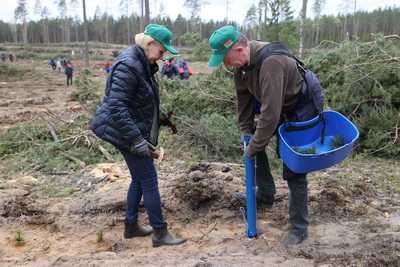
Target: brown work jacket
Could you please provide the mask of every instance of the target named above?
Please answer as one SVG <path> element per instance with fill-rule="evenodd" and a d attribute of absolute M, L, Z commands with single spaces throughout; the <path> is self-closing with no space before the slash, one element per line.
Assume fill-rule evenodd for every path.
<path fill-rule="evenodd" d="M 275 131 L 278 125 L 281 113 L 285 113 L 294 108 L 298 101 L 303 78 L 297 67 L 295 60 L 285 55 L 270 55 L 263 63 L 260 70 L 255 69 L 245 72 L 240 68 L 234 67 L 234 79 L 237 96 L 237 110 L 240 129 L 243 135 L 251 135 L 254 121 L 254 115 L 253 97 L 261 103 L 261 111 L 256 130 L 251 139 L 248 149 L 248 153 L 252 155 L 264 150 Z M 267 43 L 256 41 L 250 41 L 250 60 L 249 64 L 256 63 L 259 50 Z"/>

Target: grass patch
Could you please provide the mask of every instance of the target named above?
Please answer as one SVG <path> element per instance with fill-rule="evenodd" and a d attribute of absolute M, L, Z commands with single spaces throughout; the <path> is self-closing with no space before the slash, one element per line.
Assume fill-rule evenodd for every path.
<path fill-rule="evenodd" d="M 35 70 L 31 67 L 16 65 L 17 64 L 12 64 L 0 63 L 0 77 L 15 78 L 21 78 L 26 77 L 28 78 L 33 76 L 34 75 L 38 75 Z"/>
<path fill-rule="evenodd" d="M 67 197 L 72 195 L 76 190 L 76 188 L 74 187 L 67 187 L 63 189 L 56 188 L 54 185 L 49 185 L 48 187 L 41 191 L 41 194 L 45 196 L 52 197 Z"/>

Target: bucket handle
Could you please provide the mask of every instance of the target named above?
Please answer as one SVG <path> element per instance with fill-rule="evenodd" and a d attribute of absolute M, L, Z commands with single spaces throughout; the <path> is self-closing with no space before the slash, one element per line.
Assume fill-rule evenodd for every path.
<path fill-rule="evenodd" d="M 291 122 L 285 122 L 284 125 L 284 130 L 287 131 L 299 131 L 306 130 L 312 128 L 317 125 L 322 121 L 323 123 L 323 125 L 321 133 L 321 142 L 323 145 L 324 141 L 325 129 L 326 127 L 325 116 L 324 112 L 320 112 L 318 116 L 320 117 L 314 122 L 310 124 L 301 126 L 294 126 L 289 123 Z"/>

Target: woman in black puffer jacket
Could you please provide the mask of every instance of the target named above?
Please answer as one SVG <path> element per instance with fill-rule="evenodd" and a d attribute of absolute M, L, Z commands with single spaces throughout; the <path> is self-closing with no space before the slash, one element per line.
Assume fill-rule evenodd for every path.
<path fill-rule="evenodd" d="M 123 52 L 114 63 L 107 78 L 105 96 L 92 121 L 91 128 L 98 137 L 113 144 L 122 153 L 131 173 L 132 179 L 127 195 L 125 226 L 124 237 L 128 238 L 151 235 L 154 231 L 152 241 L 154 247 L 165 245 L 176 245 L 184 243 L 187 239 L 175 238 L 167 231 L 167 224 L 163 218 L 156 169 L 153 161 L 154 153 L 151 147 L 157 145 L 159 122 L 159 98 L 158 85 L 155 79 L 154 75 L 158 70 L 157 60 L 161 60 L 167 50 L 175 55 L 179 52 L 171 46 L 172 33 L 163 25 L 149 24 L 144 33 L 136 34 L 135 39 L 136 45 Z M 142 227 L 137 224 L 139 207 L 142 195 L 151 226 Z"/>

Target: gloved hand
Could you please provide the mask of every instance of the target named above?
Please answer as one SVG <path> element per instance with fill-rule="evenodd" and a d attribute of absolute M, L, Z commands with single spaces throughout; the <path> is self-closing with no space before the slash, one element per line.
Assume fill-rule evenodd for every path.
<path fill-rule="evenodd" d="M 250 160 L 254 160 L 255 159 L 255 155 L 257 154 L 250 155 L 248 152 L 248 146 L 246 146 L 244 150 L 244 155 L 250 159 Z"/>
<path fill-rule="evenodd" d="M 240 144 L 243 145 L 244 145 L 245 136 L 248 136 L 246 137 L 250 136 L 251 139 L 251 135 L 243 135 L 240 137 Z"/>
<path fill-rule="evenodd" d="M 131 147 L 131 152 L 136 155 L 144 157 L 150 159 L 152 159 L 152 156 L 150 150 L 150 145 L 145 139 L 141 138 L 137 141 L 133 143 L 135 144 Z"/>

